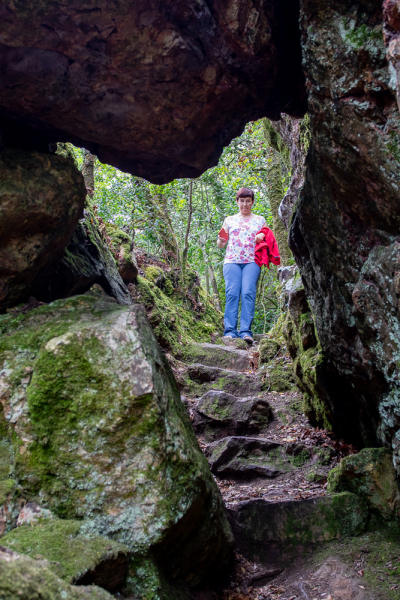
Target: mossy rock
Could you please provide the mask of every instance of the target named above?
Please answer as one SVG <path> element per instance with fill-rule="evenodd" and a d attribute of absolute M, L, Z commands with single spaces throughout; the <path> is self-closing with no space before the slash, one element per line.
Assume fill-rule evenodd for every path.
<path fill-rule="evenodd" d="M 230 522 L 234 532 L 240 540 L 241 547 L 245 548 L 247 560 L 261 561 L 273 553 L 275 557 L 280 555 L 284 565 L 289 557 L 302 554 L 304 549 L 312 545 L 337 539 L 343 536 L 354 536 L 363 532 L 367 523 L 367 509 L 364 502 L 357 496 L 348 492 L 312 499 L 301 500 L 288 502 L 284 501 L 272 503 L 262 499 L 239 503 L 235 508 L 229 509 Z"/>
<path fill-rule="evenodd" d="M 112 600 L 113 596 L 106 591 L 94 585 L 86 586 L 80 586 L 70 585 L 58 577 L 49 569 L 44 561 L 35 561 L 27 556 L 19 554 L 0 545 L 0 600 L 108 600 Z"/>
<path fill-rule="evenodd" d="M 181 351 L 177 357 L 185 363 L 197 363 L 209 366 L 238 371 L 245 371 L 250 369 L 250 357 L 247 350 L 241 350 L 231 346 L 220 345 L 209 343 L 203 343 L 199 344 L 188 344 L 182 347 Z"/>
<path fill-rule="evenodd" d="M 276 357 L 281 347 L 281 346 L 275 339 L 265 338 L 260 341 L 259 346 L 259 354 L 260 352 L 259 361 L 259 365 L 267 364 L 275 357 Z"/>
<path fill-rule="evenodd" d="M 180 399 L 172 372 L 154 337 L 142 306 L 124 307 L 87 296 L 78 296 L 34 309 L 25 314 L 0 316 L 0 367 L 3 371 L 3 403 L 7 419 L 6 434 L 13 444 L 12 478 L 16 480 L 22 497 L 52 511 L 59 518 L 81 521 L 81 534 L 89 537 L 101 535 L 126 545 L 133 557 L 139 560 L 151 551 L 157 569 L 156 551 L 160 551 L 166 572 L 174 568 L 175 579 L 195 585 L 226 564 L 232 539 L 219 491 L 211 475 L 206 460 L 199 449 L 186 411 Z M 186 524 L 183 539 L 178 524 L 183 520 Z M 202 562 L 195 558 L 201 553 Z"/>
<path fill-rule="evenodd" d="M 118 271 L 122 279 L 126 283 L 132 283 L 136 278 L 138 274 L 138 268 L 136 258 L 133 249 L 133 244 L 132 237 L 112 223 L 106 223 L 105 226 L 106 232 L 110 239 L 113 252 L 117 265 Z"/>
<path fill-rule="evenodd" d="M 202 311 L 197 313 L 181 294 L 178 290 L 169 295 L 166 289 L 161 289 L 147 278 L 138 276 L 135 288 L 136 300 L 144 304 L 156 337 L 162 347 L 170 350 L 174 356 L 180 356 L 185 345 L 195 342 L 209 342 L 213 334 L 222 328 L 222 315 L 210 302 L 202 288 L 197 289 L 198 300 L 202 307 Z M 169 281 L 168 276 L 165 281 Z"/>
<path fill-rule="evenodd" d="M 365 448 L 357 454 L 345 457 L 338 466 L 331 470 L 328 479 L 328 490 L 332 492 L 347 491 L 356 494 L 367 503 L 371 510 L 385 519 L 400 518 L 400 490 L 393 463 L 393 457 L 391 451 L 385 448 Z"/>
<path fill-rule="evenodd" d="M 161 283 L 165 278 L 163 270 L 161 268 L 154 265 L 151 265 L 145 268 L 145 278 L 158 287 L 161 287 Z"/>
<path fill-rule="evenodd" d="M 23 525 L 16 528 L 2 538 L 1 543 L 12 550 L 21 554 L 25 554 L 34 559 L 44 560 L 48 563 L 48 567 L 58 577 L 71 584 L 83 581 L 87 584 L 96 584 L 110 591 L 114 591 L 121 588 L 125 580 L 128 567 L 128 548 L 124 545 L 100 536 L 95 536 L 84 537 L 79 535 L 82 521 L 54 519 L 43 519 L 33 525 Z"/>
<path fill-rule="evenodd" d="M 291 365 L 286 365 L 282 360 L 275 360 L 267 365 L 264 372 L 265 378 L 264 389 L 271 391 L 283 392 L 292 391 L 296 391 L 297 389 L 294 376 Z"/>

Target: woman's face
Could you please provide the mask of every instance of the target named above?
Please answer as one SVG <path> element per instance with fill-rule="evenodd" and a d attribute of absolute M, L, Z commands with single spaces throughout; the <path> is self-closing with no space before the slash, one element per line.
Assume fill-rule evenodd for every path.
<path fill-rule="evenodd" d="M 240 213 L 244 216 L 249 216 L 251 213 L 252 207 L 254 203 L 254 199 L 253 201 L 251 197 L 240 197 L 236 200 L 237 202 Z"/>

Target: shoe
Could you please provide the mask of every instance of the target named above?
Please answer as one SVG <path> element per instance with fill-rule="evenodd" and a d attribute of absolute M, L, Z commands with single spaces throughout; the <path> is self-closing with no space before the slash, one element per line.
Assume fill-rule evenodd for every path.
<path fill-rule="evenodd" d="M 232 339 L 237 339 L 235 336 L 231 335 L 230 336 L 229 334 L 222 337 Z"/>
<path fill-rule="evenodd" d="M 244 337 L 243 335 L 243 340 L 244 340 L 250 345 L 252 345 L 254 343 L 254 339 L 250 336 L 249 335 L 245 335 Z"/>

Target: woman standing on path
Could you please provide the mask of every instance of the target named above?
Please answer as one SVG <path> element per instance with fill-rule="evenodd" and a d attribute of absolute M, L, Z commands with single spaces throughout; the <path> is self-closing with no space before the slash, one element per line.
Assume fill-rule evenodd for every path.
<path fill-rule="evenodd" d="M 250 343 L 254 342 L 251 326 L 254 317 L 255 307 L 257 282 L 261 271 L 261 266 L 256 263 L 255 256 L 256 245 L 265 240 L 265 234 L 261 230 L 271 233 L 270 237 L 275 244 L 275 254 L 273 262 L 279 265 L 279 254 L 274 236 L 267 227 L 264 217 L 252 214 L 252 209 L 254 202 L 254 192 L 247 188 L 241 188 L 236 195 L 236 200 L 239 210 L 238 214 L 227 217 L 224 222 L 217 241 L 217 247 L 222 248 L 228 243 L 223 270 L 226 287 L 226 302 L 224 320 L 225 329 L 224 336 L 235 338 L 239 337 Z M 240 327 L 240 333 L 237 329 L 238 310 L 240 295 L 242 300 Z M 227 239 L 222 238 L 223 234 L 224 229 Z"/>

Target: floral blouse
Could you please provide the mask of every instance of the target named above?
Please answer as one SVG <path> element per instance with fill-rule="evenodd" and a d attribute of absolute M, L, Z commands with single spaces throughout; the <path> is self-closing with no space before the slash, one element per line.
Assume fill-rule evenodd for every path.
<path fill-rule="evenodd" d="M 240 215 L 229 216 L 225 219 L 224 226 L 228 228 L 229 234 L 229 238 L 224 263 L 248 263 L 255 262 L 255 245 L 256 247 L 255 236 L 266 224 L 264 217 L 256 215 L 246 219 Z"/>

